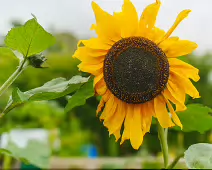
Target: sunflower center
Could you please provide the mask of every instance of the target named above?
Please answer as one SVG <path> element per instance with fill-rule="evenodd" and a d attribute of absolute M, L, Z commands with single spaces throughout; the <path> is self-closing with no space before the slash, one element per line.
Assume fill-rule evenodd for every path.
<path fill-rule="evenodd" d="M 145 38 L 141 37 L 131 37 L 122 39 L 114 44 L 108 52 L 104 61 L 104 78 L 107 86 L 110 91 L 118 98 L 123 101 L 127 103 L 134 103 L 132 104 L 144 103 L 151 100 L 161 93 L 166 86 L 168 80 L 169 74 L 169 64 L 166 56 L 164 52 L 153 42 Z"/>

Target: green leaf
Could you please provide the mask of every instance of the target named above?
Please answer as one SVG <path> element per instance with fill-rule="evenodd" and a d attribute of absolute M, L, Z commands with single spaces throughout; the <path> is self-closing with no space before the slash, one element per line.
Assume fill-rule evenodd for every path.
<path fill-rule="evenodd" d="M 71 93 L 79 89 L 81 85 L 88 81 L 89 78 L 87 78 L 79 76 L 75 76 L 68 80 L 68 81 L 64 78 L 57 78 L 50 81 L 46 83 L 42 86 L 25 92 L 21 92 L 18 88 L 15 88 L 12 93 L 12 97 L 11 95 L 7 105 L 2 114 L 6 114 L 7 113 L 14 108 L 23 104 L 29 101 L 33 101 L 50 100 L 54 99 L 59 98 L 66 95 Z"/>
<path fill-rule="evenodd" d="M 35 18 L 33 18 L 25 23 L 23 26 L 12 28 L 8 33 L 6 37 L 5 42 L 6 46 L 14 50 L 16 50 L 23 54 L 26 57 L 28 57 L 39 53 L 45 50 L 51 46 L 54 45 L 55 41 L 55 38 L 49 33 L 45 31 L 43 27 L 39 24 Z"/>
<path fill-rule="evenodd" d="M 86 102 L 86 100 L 94 95 L 93 80 L 91 80 L 89 81 L 80 87 L 80 88 L 73 96 L 68 99 L 68 103 L 65 108 L 65 112 L 67 112 L 71 111 L 74 107 L 84 105 Z"/>
<path fill-rule="evenodd" d="M 179 112 L 178 115 L 180 119 L 182 124 L 183 124 L 183 128 L 182 130 L 185 132 L 197 131 L 201 133 L 205 133 L 204 132 L 209 130 L 212 129 L 212 116 L 208 113 L 211 113 L 212 111 L 212 109 L 208 107 L 204 106 L 200 104 L 191 104 L 187 105 L 187 110 L 183 112 Z M 179 130 L 181 129 L 179 127 L 178 127 L 173 128 Z"/>
<path fill-rule="evenodd" d="M 8 155 L 17 159 L 19 159 L 26 163 L 29 163 L 34 165 L 40 168 L 45 168 L 45 169 L 49 168 L 50 163 L 49 160 L 49 159 L 51 155 L 51 151 L 49 145 L 35 140 L 30 140 L 25 148 L 19 148 L 16 144 L 11 141 L 9 141 L 8 146 L 2 150 L 6 150 Z"/>
<path fill-rule="evenodd" d="M 2 148 L 0 148 L 0 153 L 4 154 L 11 155 L 11 152 L 9 150 Z"/>
<path fill-rule="evenodd" d="M 212 144 L 203 143 L 200 143 L 192 145 L 185 151 L 184 159 L 185 158 L 186 165 L 187 165 L 189 169 L 211 169 L 212 167 Z"/>
<path fill-rule="evenodd" d="M 15 54 L 14 54 L 12 50 L 6 47 L 0 47 L 0 57 L 5 56 L 3 57 L 7 56 L 11 56 L 15 58 L 17 58 Z"/>

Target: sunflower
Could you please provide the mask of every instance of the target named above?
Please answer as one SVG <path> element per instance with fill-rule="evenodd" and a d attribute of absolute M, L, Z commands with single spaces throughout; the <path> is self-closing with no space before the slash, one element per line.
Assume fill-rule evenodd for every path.
<path fill-rule="evenodd" d="M 176 57 L 187 55 L 197 48 L 197 44 L 187 40 L 182 40 L 177 37 L 171 37 L 172 33 L 182 20 L 186 18 L 191 10 L 184 10 L 180 12 L 172 27 L 166 32 L 155 26 L 156 18 L 161 5 L 159 0 L 145 8 L 139 19 L 135 8 L 130 0 L 124 0 L 121 12 L 116 12 L 112 15 L 104 11 L 93 1 L 92 6 L 96 19 L 96 24 L 92 25 L 91 30 L 95 30 L 98 37 L 79 41 L 77 49 L 73 57 L 78 58 L 81 62 L 78 67 L 81 71 L 90 73 L 95 76 L 94 81 L 94 86 L 96 94 L 102 97 L 97 109 L 97 115 L 101 112 L 100 120 L 104 120 L 103 125 L 108 128 L 109 134 L 113 134 L 117 142 L 121 137 L 121 145 L 125 140 L 129 139 L 133 148 L 138 149 L 142 144 L 144 135 L 150 131 L 152 117 L 155 117 L 163 128 L 172 127 L 176 125 L 182 127 L 181 123 L 176 112 L 186 110 L 185 99 L 186 93 L 193 98 L 198 98 L 200 97 L 198 92 L 190 80 L 199 81 L 198 69 L 180 60 Z"/>

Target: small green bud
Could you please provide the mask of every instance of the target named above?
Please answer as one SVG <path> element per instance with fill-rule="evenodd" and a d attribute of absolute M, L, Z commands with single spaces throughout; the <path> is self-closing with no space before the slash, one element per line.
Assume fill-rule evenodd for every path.
<path fill-rule="evenodd" d="M 28 57 L 29 65 L 30 65 L 36 68 L 45 68 L 47 67 L 42 67 L 43 63 L 48 59 L 42 54 L 38 54 Z"/>

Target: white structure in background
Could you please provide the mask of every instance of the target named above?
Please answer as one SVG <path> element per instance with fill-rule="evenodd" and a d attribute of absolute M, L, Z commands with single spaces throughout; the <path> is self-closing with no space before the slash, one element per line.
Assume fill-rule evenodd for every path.
<path fill-rule="evenodd" d="M 16 129 L 12 130 L 8 133 L 3 133 L 1 137 L 0 144 L 0 148 L 6 148 L 9 141 L 10 140 L 19 147 L 21 148 L 25 148 L 30 140 L 34 140 L 47 144 L 49 144 L 50 135 L 54 135 L 55 135 L 55 133 L 55 132 L 52 133 L 44 129 L 39 129 L 40 128 L 36 129 Z M 56 137 L 53 143 L 53 148 L 56 149 L 60 148 L 60 140 Z"/>

